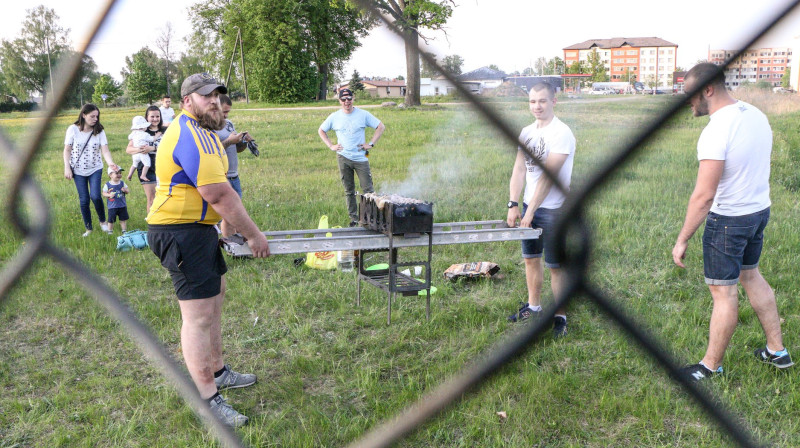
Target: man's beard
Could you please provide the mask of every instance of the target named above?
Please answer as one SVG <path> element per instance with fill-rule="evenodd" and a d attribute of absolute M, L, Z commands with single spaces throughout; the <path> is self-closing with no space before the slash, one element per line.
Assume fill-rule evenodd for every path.
<path fill-rule="evenodd" d="M 199 126 L 211 130 L 221 130 L 225 125 L 225 119 L 220 109 L 210 109 L 204 112 L 199 110 L 199 107 L 192 103 L 191 108 L 191 112 L 197 119 Z"/>

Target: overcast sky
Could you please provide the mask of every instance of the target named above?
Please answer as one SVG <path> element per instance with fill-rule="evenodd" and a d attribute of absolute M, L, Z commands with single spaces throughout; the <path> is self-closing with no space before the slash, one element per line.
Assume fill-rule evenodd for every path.
<path fill-rule="evenodd" d="M 614 6 L 611 2 L 576 0 L 571 2 L 522 0 L 456 0 L 457 6 L 447 26 L 447 35 L 424 33 L 434 37 L 430 49 L 440 57 L 457 53 L 465 59 L 464 72 L 493 63 L 508 72 L 521 71 L 539 57 L 563 57 L 562 48 L 589 39 L 619 37 L 659 37 L 678 45 L 678 65 L 689 69 L 698 59 L 706 59 L 708 49 L 737 48 L 764 23 L 792 1 L 786 0 L 674 0 L 653 8 L 650 2 L 626 2 Z M 187 9 L 198 0 L 120 0 L 89 53 L 95 60 L 101 73 L 109 73 L 120 81 L 125 58 L 145 46 L 155 49 L 155 39 L 170 21 L 175 32 L 178 50 L 182 49 L 182 38 L 191 32 Z M 98 0 L 6 0 L 0 15 L 0 38 L 11 39 L 19 34 L 27 10 L 41 4 L 55 10 L 63 27 L 71 29 L 70 38 L 75 48 L 84 39 L 91 16 L 106 2 Z M 406 76 L 403 44 L 386 29 L 374 29 L 344 68 L 347 78 L 355 67 L 362 76 Z M 800 9 L 783 19 L 779 27 L 760 46 L 794 46 L 800 43 Z"/>

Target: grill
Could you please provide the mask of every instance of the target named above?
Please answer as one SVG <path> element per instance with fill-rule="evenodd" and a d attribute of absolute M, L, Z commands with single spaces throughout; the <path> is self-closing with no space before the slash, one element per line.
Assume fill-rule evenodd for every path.
<path fill-rule="evenodd" d="M 388 296 L 387 323 L 391 323 L 391 313 L 392 301 L 398 292 L 405 296 L 419 295 L 419 291 L 426 290 L 426 317 L 430 320 L 430 290 L 431 280 L 430 265 L 432 253 L 433 211 L 433 203 L 396 195 L 383 195 L 372 193 L 367 193 L 360 196 L 359 209 L 359 224 L 364 228 L 385 234 L 389 239 L 388 249 L 360 250 L 357 257 L 358 271 L 357 305 L 360 305 L 361 283 L 365 281 L 387 292 Z M 401 235 L 405 238 L 423 237 L 427 234 L 427 259 L 419 261 L 399 261 L 398 247 L 394 246 L 394 235 Z M 388 252 L 388 269 L 366 271 L 363 261 L 366 253 Z M 400 272 L 403 267 L 421 266 L 424 271 L 424 281 Z"/>
<path fill-rule="evenodd" d="M 433 203 L 396 195 L 381 195 L 373 193 L 366 193 L 360 197 L 359 214 L 359 222 L 362 227 L 388 235 L 416 233 L 430 233 L 433 229 Z"/>

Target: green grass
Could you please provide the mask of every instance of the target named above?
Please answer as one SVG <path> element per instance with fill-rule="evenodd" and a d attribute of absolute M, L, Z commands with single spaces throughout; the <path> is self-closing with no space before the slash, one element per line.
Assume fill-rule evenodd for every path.
<path fill-rule="evenodd" d="M 309 447 L 343 446 L 410 405 L 516 330 L 504 320 L 526 294 L 518 242 L 434 247 L 433 270 L 438 293 L 432 297 L 432 319 L 426 323 L 423 299 L 398 297 L 390 327 L 385 324 L 386 295 L 365 284 L 360 308 L 355 306 L 356 285 L 353 275 L 294 268 L 290 254 L 262 260 L 229 260 L 228 293 L 223 319 L 225 355 L 235 368 L 259 374 L 259 382 L 251 388 L 227 392 L 225 397 L 252 420 L 239 434 L 252 446 Z M 213 439 L 165 379 L 145 359 L 117 323 L 52 259 L 41 257 L 0 307 L 0 446 L 213 446 Z M 485 447 L 730 446 L 730 442 L 681 389 L 675 385 L 597 307 L 580 298 L 570 306 L 570 335 L 564 340 L 540 339 L 528 352 L 487 383 L 400 443 L 404 447 Z M 692 119 L 687 112 L 678 116 L 596 194 L 587 215 L 594 236 L 589 278 L 682 362 L 696 362 L 704 351 L 711 301 L 703 279 L 699 236 L 691 241 L 685 272 L 673 267 L 670 254 L 696 176 L 695 144 L 706 119 Z M 388 127 L 370 159 L 377 191 L 404 192 L 435 202 L 437 222 L 503 219 L 514 149 L 467 107 L 372 110 Z M 244 153 L 240 163 L 245 205 L 262 230 L 314 228 L 321 214 L 327 214 L 333 226 L 348 222 L 336 163 L 315 132 L 330 110 L 233 111 L 237 129 L 250 131 L 260 144 L 261 158 Z M 115 239 L 98 232 L 84 239 L 74 185 L 62 178 L 63 131 L 76 115 L 69 112 L 56 121 L 38 153 L 32 172 L 52 205 L 52 241 L 79 258 L 106 280 L 179 361 L 180 315 L 168 276 L 151 252 L 115 253 Z M 756 363 L 750 352 L 764 341 L 758 321 L 743 296 L 738 327 L 724 361 L 726 374 L 707 385 L 764 443 L 786 447 L 799 446 L 797 371 L 778 372 Z M 797 161 L 800 157 L 799 113 L 770 116 L 775 134 L 772 182 L 772 217 L 761 267 L 777 294 L 787 346 L 796 352 L 800 310 L 795 272 L 800 244 Z M 593 171 L 672 99 L 647 97 L 618 102 L 559 102 L 556 114 L 574 129 L 578 143 L 573 184 L 577 190 Z M 124 152 L 130 119 L 139 109 L 103 110 L 101 114 L 115 161 L 127 168 L 131 160 Z M 451 263 L 486 260 L 500 264 L 502 277 L 489 281 L 446 283 L 440 275 Z M 1 210 L 0 261 L 7 264 L 24 243 Z M 523 100 L 490 103 L 518 129 L 532 120 Z M 145 228 L 143 191 L 133 181 L 129 228 Z M 26 141 L 28 120 L 0 120 L 0 126 L 14 141 Z M 506 411 L 509 419 L 499 420 L 497 411 Z"/>

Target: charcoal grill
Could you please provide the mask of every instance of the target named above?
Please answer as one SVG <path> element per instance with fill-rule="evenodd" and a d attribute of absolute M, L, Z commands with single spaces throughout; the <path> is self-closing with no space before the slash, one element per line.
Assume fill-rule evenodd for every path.
<path fill-rule="evenodd" d="M 391 323 L 391 312 L 392 302 L 398 292 L 405 296 L 416 296 L 421 290 L 426 290 L 426 318 L 430 320 L 430 301 L 432 244 L 433 240 L 433 203 L 396 195 L 383 195 L 372 193 L 367 193 L 360 196 L 359 209 L 359 224 L 363 227 L 383 234 L 388 237 L 388 249 L 374 249 L 360 250 L 357 257 L 358 272 L 357 305 L 360 305 L 361 283 L 365 281 L 387 292 L 387 324 Z M 394 237 L 398 235 L 402 235 L 404 239 L 411 238 L 427 238 L 427 259 L 414 261 L 400 261 L 398 256 L 399 248 L 394 245 Z M 366 254 L 380 252 L 388 253 L 388 269 L 366 271 L 363 260 Z M 424 271 L 424 281 L 402 273 L 402 268 L 407 267 L 413 271 L 413 266 L 421 266 Z"/>

